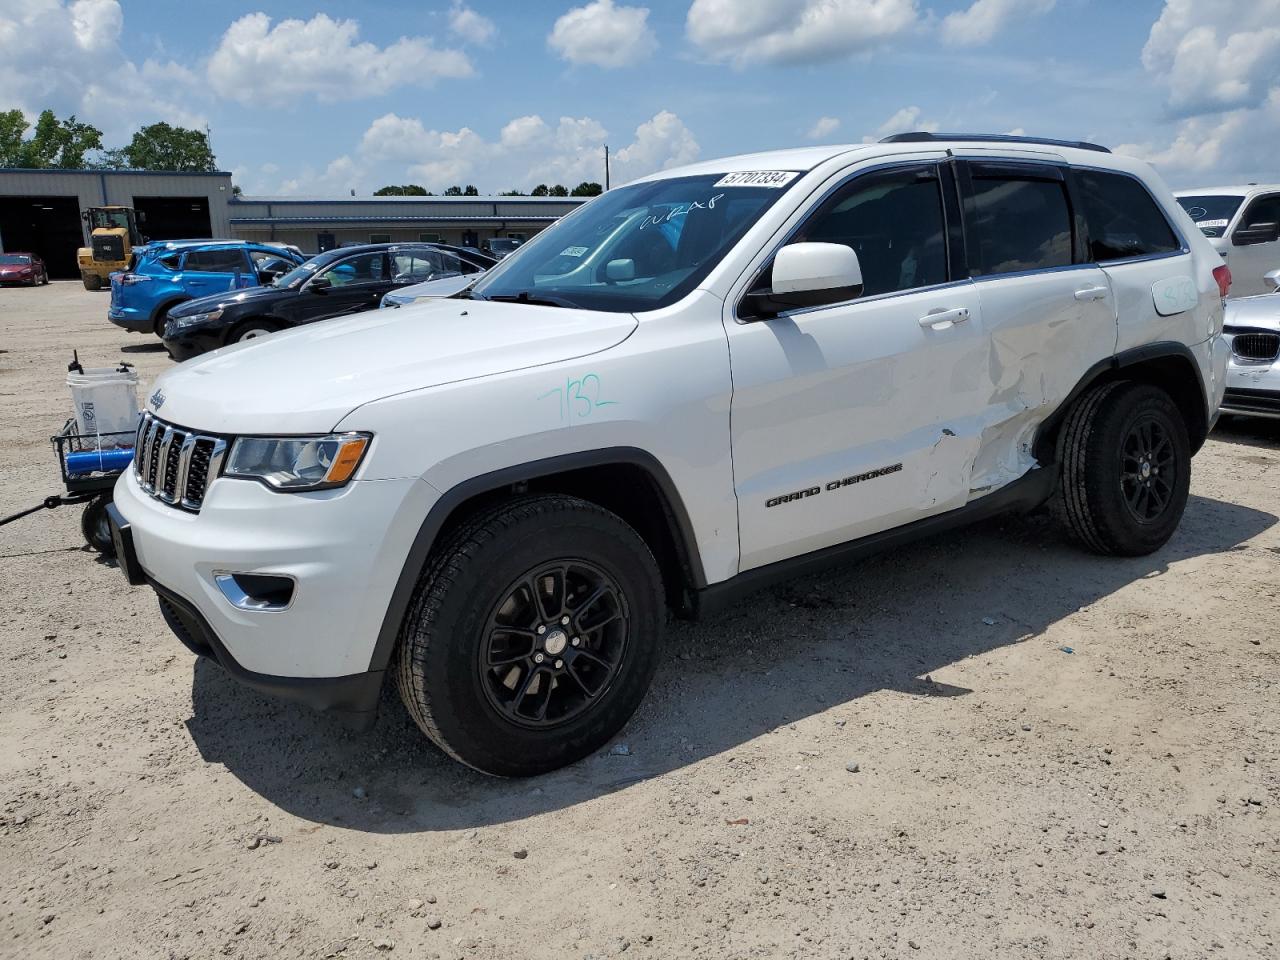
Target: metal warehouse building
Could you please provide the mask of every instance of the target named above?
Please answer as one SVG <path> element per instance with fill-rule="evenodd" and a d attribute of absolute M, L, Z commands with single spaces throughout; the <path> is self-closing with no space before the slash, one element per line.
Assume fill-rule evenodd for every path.
<path fill-rule="evenodd" d="M 0 169 L 0 250 L 35 252 L 45 259 L 52 277 L 77 278 L 76 249 L 88 242 L 81 213 L 90 206 L 130 205 L 144 215 L 141 232 L 151 240 L 209 237 L 283 241 L 312 253 L 349 243 L 424 240 L 476 246 L 493 237 L 529 237 L 585 201 L 580 198 L 483 197 L 386 197 L 352 198 L 234 197 L 230 172 L 182 173 L 127 171 Z"/>

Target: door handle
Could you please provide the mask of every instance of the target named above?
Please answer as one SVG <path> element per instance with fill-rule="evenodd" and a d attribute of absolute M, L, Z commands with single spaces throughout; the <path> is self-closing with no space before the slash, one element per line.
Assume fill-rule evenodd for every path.
<path fill-rule="evenodd" d="M 1074 295 L 1076 300 L 1081 301 L 1094 301 L 1104 299 L 1110 291 L 1107 286 L 1096 286 L 1077 290 Z"/>
<path fill-rule="evenodd" d="M 969 309 L 961 307 L 952 309 L 938 309 L 930 312 L 924 316 L 918 319 L 921 327 L 937 330 L 945 330 L 968 320 L 970 315 Z"/>

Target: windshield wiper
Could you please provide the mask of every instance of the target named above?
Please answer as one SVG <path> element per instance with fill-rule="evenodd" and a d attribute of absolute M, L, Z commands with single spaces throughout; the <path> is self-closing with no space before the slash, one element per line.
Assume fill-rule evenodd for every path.
<path fill-rule="evenodd" d="M 499 302 L 507 302 L 577 309 L 579 305 L 566 299 L 544 295 L 531 296 L 526 290 L 516 295 L 493 295 L 484 299 Z"/>

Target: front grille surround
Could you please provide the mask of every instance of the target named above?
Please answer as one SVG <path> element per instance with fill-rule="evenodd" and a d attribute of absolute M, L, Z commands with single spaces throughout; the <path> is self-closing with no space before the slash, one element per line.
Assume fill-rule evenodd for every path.
<path fill-rule="evenodd" d="M 191 512 L 199 512 L 209 483 L 218 476 L 230 444 L 229 438 L 195 432 L 161 420 L 149 413 L 144 413 L 139 426 L 135 444 L 134 473 L 141 489 L 151 497 L 176 508 Z"/>
<path fill-rule="evenodd" d="M 1267 362 L 1276 360 L 1280 355 L 1280 333 L 1268 331 L 1247 331 L 1233 334 L 1231 344 L 1233 355 L 1239 359 L 1258 362 Z"/>

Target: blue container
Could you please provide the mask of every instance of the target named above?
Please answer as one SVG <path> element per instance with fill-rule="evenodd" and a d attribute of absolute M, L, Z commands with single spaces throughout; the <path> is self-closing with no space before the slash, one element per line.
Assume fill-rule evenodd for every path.
<path fill-rule="evenodd" d="M 129 448 L 95 451 L 83 451 L 66 453 L 66 466 L 68 475 L 79 476 L 95 472 L 122 472 L 132 461 L 134 450 Z"/>

